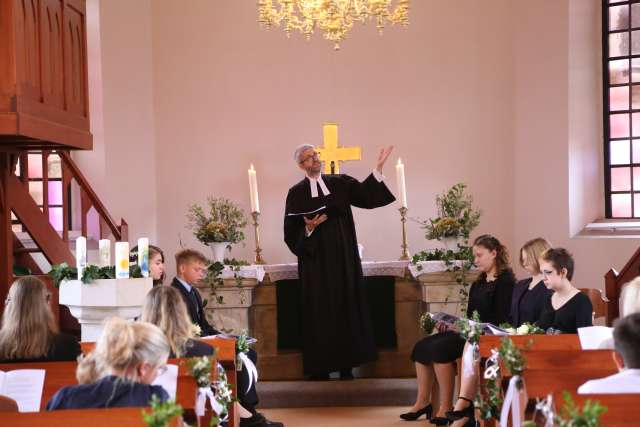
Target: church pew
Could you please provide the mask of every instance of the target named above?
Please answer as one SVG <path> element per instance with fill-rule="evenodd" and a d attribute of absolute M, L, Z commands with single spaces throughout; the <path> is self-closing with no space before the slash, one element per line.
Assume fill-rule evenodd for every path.
<path fill-rule="evenodd" d="M 530 342 L 529 350 L 547 351 L 566 350 L 581 350 L 578 334 L 562 334 L 560 335 L 538 335 L 510 336 L 515 345 L 520 348 L 525 348 Z M 502 336 L 482 335 L 480 338 L 480 356 L 485 359 L 491 355 L 491 349 L 500 347 Z"/>
<path fill-rule="evenodd" d="M 18 413 L 4 412 L 0 415 L 0 419 L 3 426 L 28 427 L 49 427 L 58 425 L 68 427 L 84 427 L 88 425 L 95 427 L 129 426 L 134 427 L 146 427 L 142 417 L 142 412 L 143 408 L 113 408 L 109 409 L 96 409 L 68 410 L 34 413 Z M 196 424 L 200 426 L 208 425 L 199 420 L 192 411 L 185 411 L 184 418 L 192 425 Z M 170 427 L 177 427 L 183 425 L 177 417 L 170 423 Z M 143 409 L 148 412 L 148 407 Z"/>
<path fill-rule="evenodd" d="M 593 402 L 598 402 L 607 408 L 606 412 L 600 416 L 600 425 L 610 427 L 636 426 L 640 424 L 640 394 L 602 394 L 582 395 L 572 392 L 571 395 L 574 402 L 577 406 L 582 407 L 588 399 Z M 562 392 L 558 392 L 554 394 L 554 405 L 558 413 L 564 404 L 564 398 Z"/>

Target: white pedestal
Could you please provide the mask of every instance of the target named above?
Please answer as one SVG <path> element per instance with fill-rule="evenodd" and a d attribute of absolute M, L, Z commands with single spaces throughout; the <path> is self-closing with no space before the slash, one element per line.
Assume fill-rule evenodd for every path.
<path fill-rule="evenodd" d="M 153 285 L 152 278 L 138 278 L 136 279 L 105 279 L 86 284 L 78 280 L 61 282 L 59 292 L 59 303 L 68 307 L 72 315 L 77 318 L 81 326 L 81 338 L 83 342 L 96 342 L 102 332 L 104 320 L 110 317 L 116 316 L 132 320 L 136 317 L 140 316 L 145 297 Z"/>

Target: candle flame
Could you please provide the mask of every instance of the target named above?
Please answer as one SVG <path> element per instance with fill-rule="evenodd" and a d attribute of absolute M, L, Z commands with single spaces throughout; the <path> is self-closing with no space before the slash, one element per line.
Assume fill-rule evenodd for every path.
<path fill-rule="evenodd" d="M 398 164 L 397 162 L 398 165 L 402 165 L 402 162 L 400 157 L 398 160 Z"/>
<path fill-rule="evenodd" d="M 252 164 L 250 164 L 250 170 L 253 171 L 254 171 L 254 165 Z"/>

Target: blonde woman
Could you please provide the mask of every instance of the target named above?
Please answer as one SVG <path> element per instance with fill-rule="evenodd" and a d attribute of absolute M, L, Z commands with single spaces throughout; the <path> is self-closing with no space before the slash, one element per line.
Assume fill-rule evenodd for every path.
<path fill-rule="evenodd" d="M 80 353 L 80 347 L 76 338 L 59 332 L 49 305 L 51 295 L 42 281 L 32 276 L 26 276 L 18 279 L 12 284 L 5 302 L 0 333 L 0 363 L 17 362 L 52 361 L 75 361 Z"/>
<path fill-rule="evenodd" d="M 620 299 L 620 317 L 624 317 L 637 312 L 640 312 L 640 277 L 637 277 L 622 287 Z"/>
<path fill-rule="evenodd" d="M 191 322 L 186 306 L 178 290 L 168 286 L 156 286 L 147 294 L 140 321 L 151 323 L 159 327 L 165 333 L 171 352 L 170 357 L 191 357 L 209 355 L 213 355 L 213 348 L 205 343 L 194 339 L 194 326 Z"/>
<path fill-rule="evenodd" d="M 151 385 L 158 375 L 165 371 L 170 349 L 164 334 L 157 326 L 144 322 L 128 322 L 118 317 L 108 320 L 94 351 L 80 361 L 76 373 L 79 385 L 64 387 L 55 394 L 47 404 L 46 410 L 147 406 L 154 395 L 164 402 L 170 397 L 161 386 Z"/>

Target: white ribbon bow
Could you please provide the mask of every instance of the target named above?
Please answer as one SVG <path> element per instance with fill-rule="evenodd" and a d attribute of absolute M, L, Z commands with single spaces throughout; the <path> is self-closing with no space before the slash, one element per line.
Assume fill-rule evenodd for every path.
<path fill-rule="evenodd" d="M 249 379 L 247 388 L 246 392 L 250 392 L 249 391 L 254 383 L 257 383 L 258 379 L 258 374 L 256 366 L 246 354 L 242 352 L 239 352 L 238 355 L 242 362 L 243 368 L 247 369 Z"/>
<path fill-rule="evenodd" d="M 508 421 L 509 409 L 511 409 L 512 421 L 512 427 L 521 427 L 524 420 L 521 418 L 522 412 L 520 406 L 520 395 L 524 396 L 524 401 L 527 401 L 526 389 L 523 384 L 522 390 L 518 390 L 516 385 L 519 380 L 525 381 L 520 376 L 516 375 L 510 379 L 507 391 L 504 400 L 500 416 L 500 425 L 506 427 Z"/>
<path fill-rule="evenodd" d="M 462 368 L 464 376 L 469 377 L 474 374 L 474 363 L 476 360 L 475 356 L 479 350 L 478 342 L 472 344 L 466 347 L 466 348 L 462 358 Z"/>
<path fill-rule="evenodd" d="M 198 387 L 197 392 L 195 411 L 197 416 L 204 416 L 205 412 L 205 407 L 207 399 L 210 401 L 211 406 L 218 415 L 222 409 L 221 405 L 216 401 L 212 390 L 210 386 L 205 387 Z"/>

